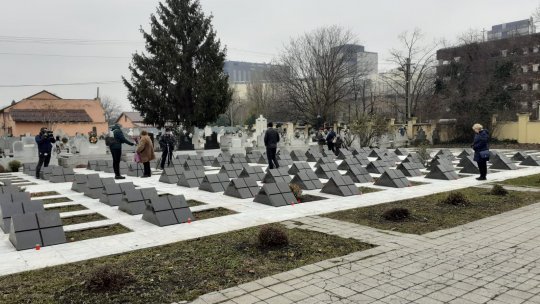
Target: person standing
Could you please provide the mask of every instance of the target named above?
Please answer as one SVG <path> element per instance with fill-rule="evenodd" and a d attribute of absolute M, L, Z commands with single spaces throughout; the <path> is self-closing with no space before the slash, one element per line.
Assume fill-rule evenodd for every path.
<path fill-rule="evenodd" d="M 38 162 L 36 168 L 36 178 L 40 179 L 40 171 L 42 166 L 48 167 L 50 161 L 52 149 L 53 145 L 56 141 L 52 132 L 47 129 L 46 127 L 42 127 L 39 134 L 35 138 L 38 148 Z"/>
<path fill-rule="evenodd" d="M 327 145 L 329 150 L 335 153 L 335 148 L 334 141 L 336 137 L 336 133 L 333 130 L 333 128 L 331 128 L 330 127 L 329 132 L 326 138 Z"/>
<path fill-rule="evenodd" d="M 159 140 L 160 147 L 162 151 L 161 161 L 160 166 L 163 171 L 165 164 L 167 161 L 167 166 L 170 166 L 171 161 L 173 154 L 176 141 L 174 137 L 170 128 L 166 128 L 165 134 L 162 135 Z"/>
<path fill-rule="evenodd" d="M 334 153 L 337 157 L 339 155 L 340 151 L 341 148 L 343 144 L 343 140 L 342 140 L 340 135 L 337 135 L 336 137 L 334 149 L 335 149 Z"/>
<path fill-rule="evenodd" d="M 112 128 L 113 135 L 114 141 L 109 145 L 113 161 L 113 168 L 115 175 L 115 179 L 125 179 L 125 177 L 121 176 L 119 166 L 121 160 L 122 150 L 122 144 L 127 144 L 133 147 L 135 144 L 126 139 L 121 129 L 121 124 L 115 124 Z"/>
<path fill-rule="evenodd" d="M 487 172 L 487 163 L 490 155 L 488 141 L 489 143 L 489 132 L 483 128 L 483 126 L 477 123 L 478 124 L 474 124 L 472 128 L 476 134 L 475 133 L 474 141 L 472 147 L 474 151 L 474 161 L 477 162 L 480 173 L 480 177 L 476 178 L 478 180 L 486 180 Z"/>
<path fill-rule="evenodd" d="M 277 145 L 280 140 L 279 133 L 273 127 L 273 123 L 271 122 L 267 124 L 268 128 L 266 132 L 265 131 L 264 141 L 266 148 L 267 157 L 269 165 L 269 169 L 280 168 L 276 158 L 277 149 Z"/>
<path fill-rule="evenodd" d="M 139 155 L 142 163 L 143 163 L 143 174 L 142 178 L 146 178 L 151 176 L 150 161 L 155 159 L 154 147 L 151 139 L 146 130 L 141 131 L 141 136 L 136 151 Z"/>

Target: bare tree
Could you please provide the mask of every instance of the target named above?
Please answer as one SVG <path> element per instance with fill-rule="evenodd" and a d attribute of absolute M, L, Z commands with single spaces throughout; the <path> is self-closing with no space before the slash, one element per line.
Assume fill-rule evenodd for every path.
<path fill-rule="evenodd" d="M 357 44 L 357 39 L 353 33 L 338 26 L 321 28 L 291 40 L 277 60 L 275 68 L 271 69 L 270 78 L 284 95 L 284 102 L 293 105 L 298 117 L 312 122 L 320 118 L 324 121 L 330 120 L 331 114 L 335 113 L 337 106 L 350 97 L 353 88 L 351 84 L 358 76 L 360 68 L 351 63 L 351 48 Z M 333 114 L 331 118 L 335 119 Z"/>
<path fill-rule="evenodd" d="M 114 123 L 116 120 L 121 114 L 122 110 L 120 106 L 116 101 L 111 98 L 107 96 L 103 96 L 100 100 L 100 102 L 104 110 L 105 118 L 105 119 L 109 125 Z"/>
<path fill-rule="evenodd" d="M 532 18 L 533 16 L 533 20 L 535 24 L 539 24 L 540 26 L 540 2 L 538 6 L 533 13 Z"/>
<path fill-rule="evenodd" d="M 469 44 L 482 42 L 485 41 L 484 33 L 481 30 L 471 28 L 466 31 L 462 33 L 457 36 L 458 45 L 465 45 Z"/>
<path fill-rule="evenodd" d="M 404 114 L 405 118 L 410 118 L 412 113 L 416 110 L 420 101 L 424 98 L 433 94 L 435 75 L 435 59 L 437 43 L 425 43 L 421 30 L 417 28 L 412 32 L 405 32 L 399 35 L 400 48 L 390 50 L 390 57 L 389 62 L 395 65 L 395 68 L 382 75 L 381 78 L 404 103 L 404 111 L 401 111 L 402 108 L 398 106 L 398 110 Z"/>
<path fill-rule="evenodd" d="M 376 113 L 371 114 L 364 114 L 359 116 L 356 120 L 352 122 L 350 126 L 351 132 L 351 136 L 353 140 L 357 138 L 360 145 L 360 147 L 368 147 L 374 144 L 375 140 L 383 135 L 387 134 L 390 130 L 390 126 L 387 121 L 383 116 Z"/>

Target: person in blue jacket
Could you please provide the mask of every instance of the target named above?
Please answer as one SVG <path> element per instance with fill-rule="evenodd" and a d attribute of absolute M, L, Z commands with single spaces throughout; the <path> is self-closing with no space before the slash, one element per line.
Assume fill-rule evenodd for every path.
<path fill-rule="evenodd" d="M 489 138 L 489 132 L 483 128 L 483 126 L 477 123 L 478 124 L 474 124 L 472 128 L 476 134 L 475 133 L 474 141 L 472 147 L 474 151 L 474 161 L 477 162 L 480 173 L 480 177 L 476 178 L 478 180 L 486 180 L 487 172 L 487 162 L 489 159 L 489 144 L 488 146 Z"/>
<path fill-rule="evenodd" d="M 39 134 L 35 138 L 38 148 L 38 162 L 36 168 L 36 178 L 40 178 L 40 171 L 42 166 L 48 167 L 50 161 L 52 149 L 53 145 L 56 141 L 52 132 L 47 129 L 46 127 L 42 127 Z"/>
<path fill-rule="evenodd" d="M 133 147 L 135 144 L 126 139 L 121 129 L 121 124 L 115 124 L 111 129 L 113 132 L 114 141 L 109 146 L 113 160 L 113 168 L 115 175 L 115 179 L 125 179 L 125 177 L 120 174 L 119 164 L 120 164 L 122 152 L 122 144 L 127 144 Z"/>

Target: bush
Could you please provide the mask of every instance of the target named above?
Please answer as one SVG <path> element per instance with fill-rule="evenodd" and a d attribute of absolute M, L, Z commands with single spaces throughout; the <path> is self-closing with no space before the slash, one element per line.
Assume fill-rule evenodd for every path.
<path fill-rule="evenodd" d="M 8 165 L 9 167 L 12 172 L 18 172 L 20 167 L 21 167 L 21 162 L 17 160 L 13 160 L 8 163 Z"/>
<path fill-rule="evenodd" d="M 135 281 L 134 276 L 119 267 L 116 267 L 112 265 L 101 265 L 89 272 L 88 277 L 85 281 L 85 287 L 89 290 L 99 292 L 113 290 L 118 290 L 118 291 L 126 285 Z"/>
<path fill-rule="evenodd" d="M 447 197 L 442 200 L 441 201 L 442 204 L 446 204 L 456 206 L 466 206 L 471 204 L 470 200 L 466 197 L 463 193 L 454 191 L 455 192 L 450 192 Z"/>
<path fill-rule="evenodd" d="M 508 194 L 508 192 L 503 186 L 499 185 L 494 185 L 490 192 L 491 195 L 502 196 L 504 196 Z"/>
<path fill-rule="evenodd" d="M 289 184 L 289 188 L 290 188 L 293 194 L 297 200 L 301 198 L 303 192 L 299 185 L 295 184 Z"/>
<path fill-rule="evenodd" d="M 421 144 L 418 149 L 417 154 L 424 162 L 424 163 L 428 161 L 430 158 L 430 154 L 427 149 L 427 145 Z"/>
<path fill-rule="evenodd" d="M 6 171 L 4 166 L 2 165 L 0 165 L 0 173 L 5 173 Z"/>
<path fill-rule="evenodd" d="M 409 210 L 405 208 L 393 208 L 386 210 L 383 214 L 383 218 L 389 221 L 401 221 L 406 219 L 409 218 L 410 214 Z"/>
<path fill-rule="evenodd" d="M 289 242 L 287 233 L 282 228 L 272 225 L 265 225 L 260 229 L 258 237 L 259 246 L 263 248 L 271 248 L 287 246 Z"/>

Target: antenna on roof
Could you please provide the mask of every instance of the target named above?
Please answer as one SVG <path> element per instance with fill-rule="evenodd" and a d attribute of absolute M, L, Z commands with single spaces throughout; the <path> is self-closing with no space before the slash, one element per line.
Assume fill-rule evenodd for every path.
<path fill-rule="evenodd" d="M 97 95 L 96 99 L 99 99 L 100 98 L 100 94 L 99 89 L 101 88 L 97 87 Z"/>

